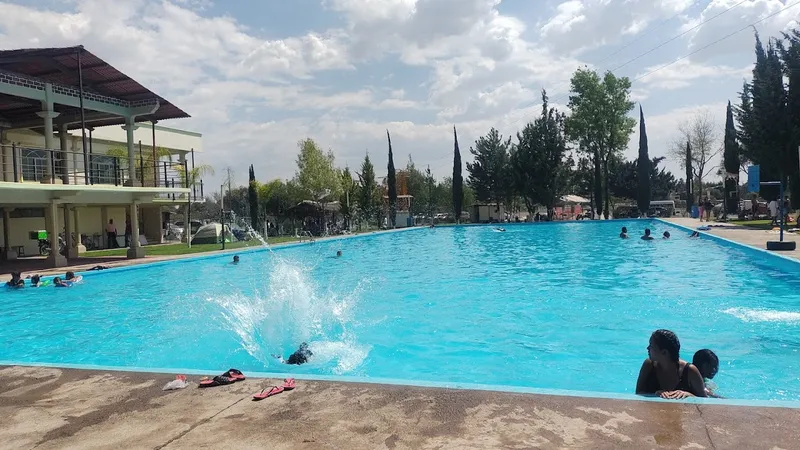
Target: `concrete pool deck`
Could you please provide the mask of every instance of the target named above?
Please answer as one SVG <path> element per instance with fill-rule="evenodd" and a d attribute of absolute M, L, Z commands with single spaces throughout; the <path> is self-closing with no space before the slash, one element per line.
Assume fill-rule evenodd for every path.
<path fill-rule="evenodd" d="M 800 409 L 760 408 L 601 399 L 299 380 L 295 389 L 256 403 L 250 397 L 264 387 L 278 384 L 278 380 L 250 379 L 233 385 L 197 390 L 197 377 L 190 377 L 191 385 L 187 389 L 165 392 L 161 389 L 174 375 L 10 366 L 0 367 L 0 413 L 4 417 L 0 433 L 0 449 L 118 449 L 196 449 L 200 448 L 273 449 L 490 449 L 499 448 L 684 449 L 794 449 L 800 440 Z"/>

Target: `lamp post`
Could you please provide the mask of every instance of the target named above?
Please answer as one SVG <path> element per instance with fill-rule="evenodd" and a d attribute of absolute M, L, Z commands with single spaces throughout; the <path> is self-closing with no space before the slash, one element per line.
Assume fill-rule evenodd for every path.
<path fill-rule="evenodd" d="M 222 183 L 220 191 L 221 195 L 220 199 L 221 213 L 222 236 L 222 250 L 225 250 L 225 225 L 224 202 L 224 189 L 225 185 Z"/>

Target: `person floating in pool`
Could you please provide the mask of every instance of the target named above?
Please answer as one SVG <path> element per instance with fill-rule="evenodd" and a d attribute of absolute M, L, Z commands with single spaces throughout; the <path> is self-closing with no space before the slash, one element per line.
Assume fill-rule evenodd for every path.
<path fill-rule="evenodd" d="M 628 239 L 628 231 L 626 227 L 622 227 L 619 237 L 622 239 Z"/>
<path fill-rule="evenodd" d="M 309 348 L 308 344 L 304 341 L 295 352 L 289 356 L 289 358 L 285 360 L 279 355 L 271 355 L 280 360 L 281 363 L 292 365 L 300 365 L 306 363 L 313 354 Z"/>
<path fill-rule="evenodd" d="M 700 237 L 700 233 L 697 231 L 693 231 L 690 236 L 690 238 L 698 238 Z"/>
<path fill-rule="evenodd" d="M 233 256 L 233 260 L 231 264 L 236 265 L 240 262 L 240 257 L 238 255 L 234 255 L 236 256 Z"/>
<path fill-rule="evenodd" d="M 59 277 L 55 277 L 53 280 L 53 285 L 57 288 L 62 287 L 72 287 L 73 283 L 72 282 L 63 280 Z"/>
<path fill-rule="evenodd" d="M 505 232 L 507 230 L 503 227 L 498 227 L 494 229 L 496 230 L 495 231 L 501 232 Z"/>
<path fill-rule="evenodd" d="M 692 364 L 697 367 L 704 380 L 706 387 L 706 394 L 708 397 L 721 398 L 719 395 L 715 394 L 711 388 L 709 381 L 713 379 L 718 372 L 719 362 L 717 355 L 711 349 L 701 349 L 694 354 Z"/>
<path fill-rule="evenodd" d="M 18 288 L 22 288 L 25 286 L 25 282 L 22 276 L 21 272 L 12 272 L 10 281 L 6 282 L 6 287 Z"/>
<path fill-rule="evenodd" d="M 651 230 L 648 228 L 646 228 L 644 234 L 641 238 L 643 240 L 650 241 L 654 239 L 651 234 Z"/>
<path fill-rule="evenodd" d="M 669 232 L 670 231 L 664 231 L 662 238 L 662 239 L 666 240 L 670 239 L 671 235 Z"/>
<path fill-rule="evenodd" d="M 636 395 L 656 395 L 666 399 L 681 399 L 693 396 L 706 397 L 706 389 L 703 377 L 696 366 L 680 359 L 680 343 L 678 338 L 672 331 L 662 329 L 654 331 L 650 338 L 648 348 L 648 357 L 642 364 L 636 385 Z"/>
<path fill-rule="evenodd" d="M 65 280 L 71 283 L 78 283 L 82 281 L 82 276 L 76 276 L 74 272 L 70 271 L 69 271 L 65 273 Z"/>

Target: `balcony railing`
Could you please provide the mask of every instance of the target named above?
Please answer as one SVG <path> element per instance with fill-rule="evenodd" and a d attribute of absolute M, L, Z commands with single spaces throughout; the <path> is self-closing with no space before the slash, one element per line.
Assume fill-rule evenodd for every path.
<path fill-rule="evenodd" d="M 109 155 L 91 154 L 86 158 L 82 152 L 75 152 L 12 145 L 0 145 L 0 181 L 21 183 L 36 182 L 47 184 L 86 185 L 106 185 L 165 188 L 191 188 L 193 198 L 203 198 L 203 181 L 198 179 L 194 184 L 187 161 L 175 162 L 151 159 L 144 153 L 137 153 L 132 170 L 128 158 Z M 184 198 L 185 194 L 164 192 L 159 196 L 175 200 Z"/>

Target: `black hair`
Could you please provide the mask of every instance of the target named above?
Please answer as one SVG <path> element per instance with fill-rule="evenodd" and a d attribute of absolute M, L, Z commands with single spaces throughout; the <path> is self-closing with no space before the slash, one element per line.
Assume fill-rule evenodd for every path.
<path fill-rule="evenodd" d="M 31 277 L 31 281 L 34 285 L 35 284 L 39 282 L 41 278 L 40 275 L 36 274 Z"/>
<path fill-rule="evenodd" d="M 716 375 L 719 365 L 719 361 L 717 356 L 711 349 L 701 349 L 694 354 L 692 364 L 701 369 L 706 364 L 711 365 L 711 373 L 701 373 L 703 377 L 711 379 Z"/>
<path fill-rule="evenodd" d="M 663 236 L 668 237 L 670 237 L 671 236 L 669 232 L 667 231 L 666 230 L 663 234 Z"/>
<path fill-rule="evenodd" d="M 651 234 L 651 230 L 648 228 L 646 228 L 645 231 L 645 235 L 647 235 Z"/>
<path fill-rule="evenodd" d="M 622 227 L 622 228 L 621 232 L 626 233 L 627 233 L 628 229 L 627 231 L 627 227 Z"/>
<path fill-rule="evenodd" d="M 677 364 L 679 363 L 680 353 L 680 342 L 676 334 L 670 330 L 660 329 L 652 333 L 651 338 L 658 347 L 662 350 L 667 350 L 671 360 Z"/>
<path fill-rule="evenodd" d="M 65 277 L 68 281 L 69 280 L 76 277 L 73 271 L 68 271 L 69 272 L 66 272 Z"/>

